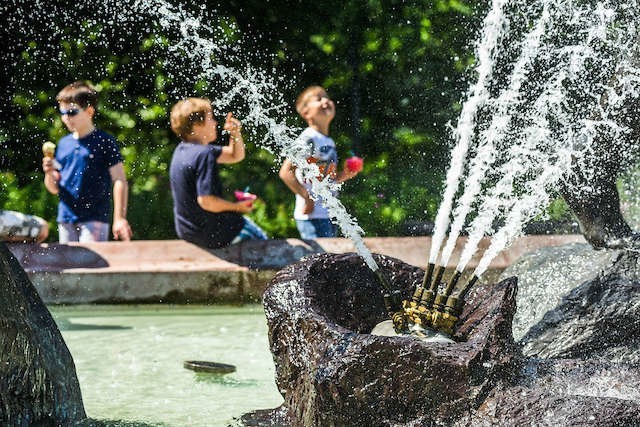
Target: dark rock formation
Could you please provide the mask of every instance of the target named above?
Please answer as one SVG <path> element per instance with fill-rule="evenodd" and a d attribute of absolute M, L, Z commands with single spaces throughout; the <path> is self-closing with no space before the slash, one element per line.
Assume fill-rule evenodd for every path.
<path fill-rule="evenodd" d="M 516 384 L 510 387 L 497 387 L 479 407 L 457 422 L 456 425 L 475 426 L 499 425 L 504 426 L 520 425 L 587 426 L 628 426 L 637 425 L 640 421 L 640 395 L 637 390 L 640 385 L 640 371 L 637 367 L 600 361 L 550 360 L 528 359 Z"/>
<path fill-rule="evenodd" d="M 554 309 L 568 293 L 586 281 L 592 280 L 611 266 L 618 256 L 618 251 L 607 250 L 595 251 L 588 243 L 571 243 L 571 244 L 552 247 L 544 247 L 522 255 L 500 275 L 500 279 L 518 277 L 517 310 L 514 316 L 513 330 L 514 338 L 518 341 L 528 332 L 530 328 L 539 322 L 548 311 Z"/>
<path fill-rule="evenodd" d="M 560 192 L 571 209 L 578 219 L 582 233 L 587 241 L 595 248 L 606 248 L 619 249 L 631 247 L 640 248 L 640 238 L 632 230 L 625 220 L 621 212 L 620 199 L 617 186 L 617 180 L 624 170 L 624 165 L 629 163 L 628 158 L 638 154 L 637 134 L 632 139 L 626 142 L 619 142 L 615 144 L 605 138 L 598 139 L 594 144 L 594 153 L 576 164 L 565 182 L 560 188 Z"/>
<path fill-rule="evenodd" d="M 22 268 L 4 244 L 0 242 L 0 270 L 2 285 L 0 289 L 0 371 L 0 424 L 10 426 L 60 426 L 69 425 L 86 418 L 74 365 L 72 358 L 52 317 Z"/>
<path fill-rule="evenodd" d="M 632 252 L 622 252 L 612 266 L 593 279 L 582 284 L 565 296 L 557 307 L 546 313 L 541 321 L 529 330 L 522 340 L 525 354 L 536 357 L 553 358 L 598 358 L 636 363 L 640 362 L 640 254 Z"/>
<path fill-rule="evenodd" d="M 640 419 L 640 370 L 632 365 L 574 360 L 549 361 L 523 358 L 513 340 L 510 325 L 515 308 L 516 279 L 511 278 L 490 286 L 479 285 L 469 296 L 452 344 L 426 343 L 410 337 L 392 337 L 374 336 L 368 333 L 377 323 L 387 319 L 377 280 L 358 255 L 321 255 L 311 257 L 280 272 L 272 282 L 264 297 L 271 347 L 276 365 L 276 380 L 285 402 L 279 409 L 247 413 L 240 421 L 247 426 L 347 426 L 517 425 L 638 425 Z M 411 287 L 422 280 L 423 271 L 391 258 L 378 256 L 377 261 L 392 283 L 407 296 Z"/>
<path fill-rule="evenodd" d="M 454 344 L 427 344 L 410 337 L 384 337 L 367 334 L 378 323 L 387 319 L 377 279 L 358 255 L 349 254 L 340 256 L 320 255 L 281 271 L 265 294 L 264 301 L 269 326 L 271 347 L 277 367 L 277 382 L 294 425 L 348 425 L 353 426 L 390 425 L 434 418 L 445 420 L 453 419 L 482 399 L 499 380 L 508 379 L 516 366 L 517 352 L 510 331 L 511 317 L 515 309 L 515 280 L 509 280 L 490 288 L 484 288 L 473 295 L 462 317 L 464 321 L 455 338 L 461 342 Z M 389 278 L 407 295 L 411 287 L 422 280 L 423 271 L 393 259 L 377 257 L 382 270 L 392 273 Z"/>

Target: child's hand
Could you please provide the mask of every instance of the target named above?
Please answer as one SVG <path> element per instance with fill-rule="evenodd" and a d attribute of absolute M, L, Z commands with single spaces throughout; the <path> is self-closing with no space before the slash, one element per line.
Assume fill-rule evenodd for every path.
<path fill-rule="evenodd" d="M 241 122 L 236 118 L 234 117 L 232 112 L 229 112 L 226 117 L 225 122 L 223 129 L 227 131 L 231 134 L 233 135 L 237 135 L 240 131 L 242 126 Z"/>
<path fill-rule="evenodd" d="M 309 197 L 305 198 L 305 204 L 303 208 L 303 214 L 309 214 L 313 212 L 314 208 L 314 203 L 313 199 L 310 198 L 312 197 Z"/>
<path fill-rule="evenodd" d="M 42 168 L 45 174 L 51 173 L 55 171 L 54 160 L 53 158 L 49 157 L 43 157 L 42 162 Z"/>
<path fill-rule="evenodd" d="M 253 203 L 254 199 L 250 199 L 246 200 L 243 200 L 236 202 L 236 205 L 239 213 L 250 213 L 253 209 L 254 208 Z"/>
<path fill-rule="evenodd" d="M 130 226 L 127 220 L 123 218 L 115 219 L 112 226 L 112 230 L 114 239 L 124 241 L 130 241 L 133 234 Z"/>

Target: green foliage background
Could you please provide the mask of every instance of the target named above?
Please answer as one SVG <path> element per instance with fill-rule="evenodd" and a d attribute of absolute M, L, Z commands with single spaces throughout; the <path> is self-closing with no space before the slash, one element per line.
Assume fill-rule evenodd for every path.
<path fill-rule="evenodd" d="M 447 122 L 454 122 L 470 77 L 474 40 L 485 5 L 465 0 L 398 1 L 326 1 L 322 2 L 270 1 L 187 2 L 181 7 L 191 10 L 213 29 L 202 28 L 203 35 L 250 53 L 236 67 L 251 65 L 279 77 L 283 98 L 291 103 L 288 122 L 303 127 L 292 106 L 296 96 L 306 85 L 323 84 L 337 103 L 338 113 L 331 130 L 343 160 L 352 151 L 365 158 L 364 172 L 344 186 L 341 199 L 369 236 L 406 235 L 408 223 L 432 220 L 436 213 L 450 147 Z M 51 1 L 45 11 L 34 11 L 31 3 L 14 0 L 12 7 L 4 6 L 1 36 L 7 42 L 2 69 L 7 76 L 0 88 L 5 99 L 0 112 L 0 206 L 43 216 L 54 225 L 56 197 L 47 194 L 42 183 L 40 146 L 46 140 L 56 141 L 66 133 L 57 113 L 54 96 L 65 84 L 78 79 L 91 80 L 98 88 L 101 101 L 96 124 L 119 139 L 130 183 L 129 219 L 137 239 L 175 239 L 168 175 L 169 159 L 178 141 L 168 127 L 168 111 L 175 101 L 186 96 L 206 96 L 215 100 L 220 82 L 199 80 L 196 65 L 167 53 L 180 36 L 161 29 L 150 16 L 119 13 L 126 5 L 106 0 L 91 6 Z M 255 145 L 260 137 L 247 128 L 248 158 L 240 164 L 222 167 L 222 178 L 229 191 L 247 186 L 263 200 L 251 215 L 272 237 L 297 237 L 291 216 L 294 198 L 277 176 L 280 159 Z M 56 240 L 55 230 L 49 240 Z"/>

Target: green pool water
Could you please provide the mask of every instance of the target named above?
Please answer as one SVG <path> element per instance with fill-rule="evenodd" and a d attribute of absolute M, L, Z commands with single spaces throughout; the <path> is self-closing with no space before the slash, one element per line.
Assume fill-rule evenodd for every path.
<path fill-rule="evenodd" d="M 59 327 L 74 359 L 87 415 L 105 425 L 115 425 L 114 420 L 162 426 L 225 426 L 233 424 L 233 419 L 251 410 L 276 407 L 283 401 L 275 385 L 273 361 L 268 346 L 266 319 L 260 305 L 250 305 L 239 307 L 199 306 L 95 306 L 49 307 Z M 203 360 L 236 365 L 236 372 L 224 375 L 196 373 L 183 367 L 185 360 Z"/>

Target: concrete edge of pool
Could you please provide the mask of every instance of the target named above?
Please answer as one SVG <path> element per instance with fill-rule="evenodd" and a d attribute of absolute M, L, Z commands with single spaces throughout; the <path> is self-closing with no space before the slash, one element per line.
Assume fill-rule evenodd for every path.
<path fill-rule="evenodd" d="M 353 242 L 343 238 L 324 238 L 314 241 L 291 239 L 243 242 L 220 250 L 208 251 L 181 240 L 176 240 L 59 244 L 13 244 L 7 245 L 28 274 L 46 304 L 127 303 L 238 303 L 259 301 L 266 286 L 277 271 L 307 255 L 324 252 L 337 253 L 355 252 Z M 425 267 L 431 238 L 425 237 L 383 237 L 365 238 L 365 242 L 372 252 L 397 258 L 411 265 Z M 502 271 L 522 255 L 541 247 L 586 242 L 581 235 L 530 235 L 521 237 L 492 261 L 490 268 L 494 273 Z M 466 241 L 466 237 L 460 237 L 450 263 L 453 268 Z M 481 242 L 480 249 L 469 266 L 474 267 L 483 251 L 491 242 L 487 237 Z"/>

